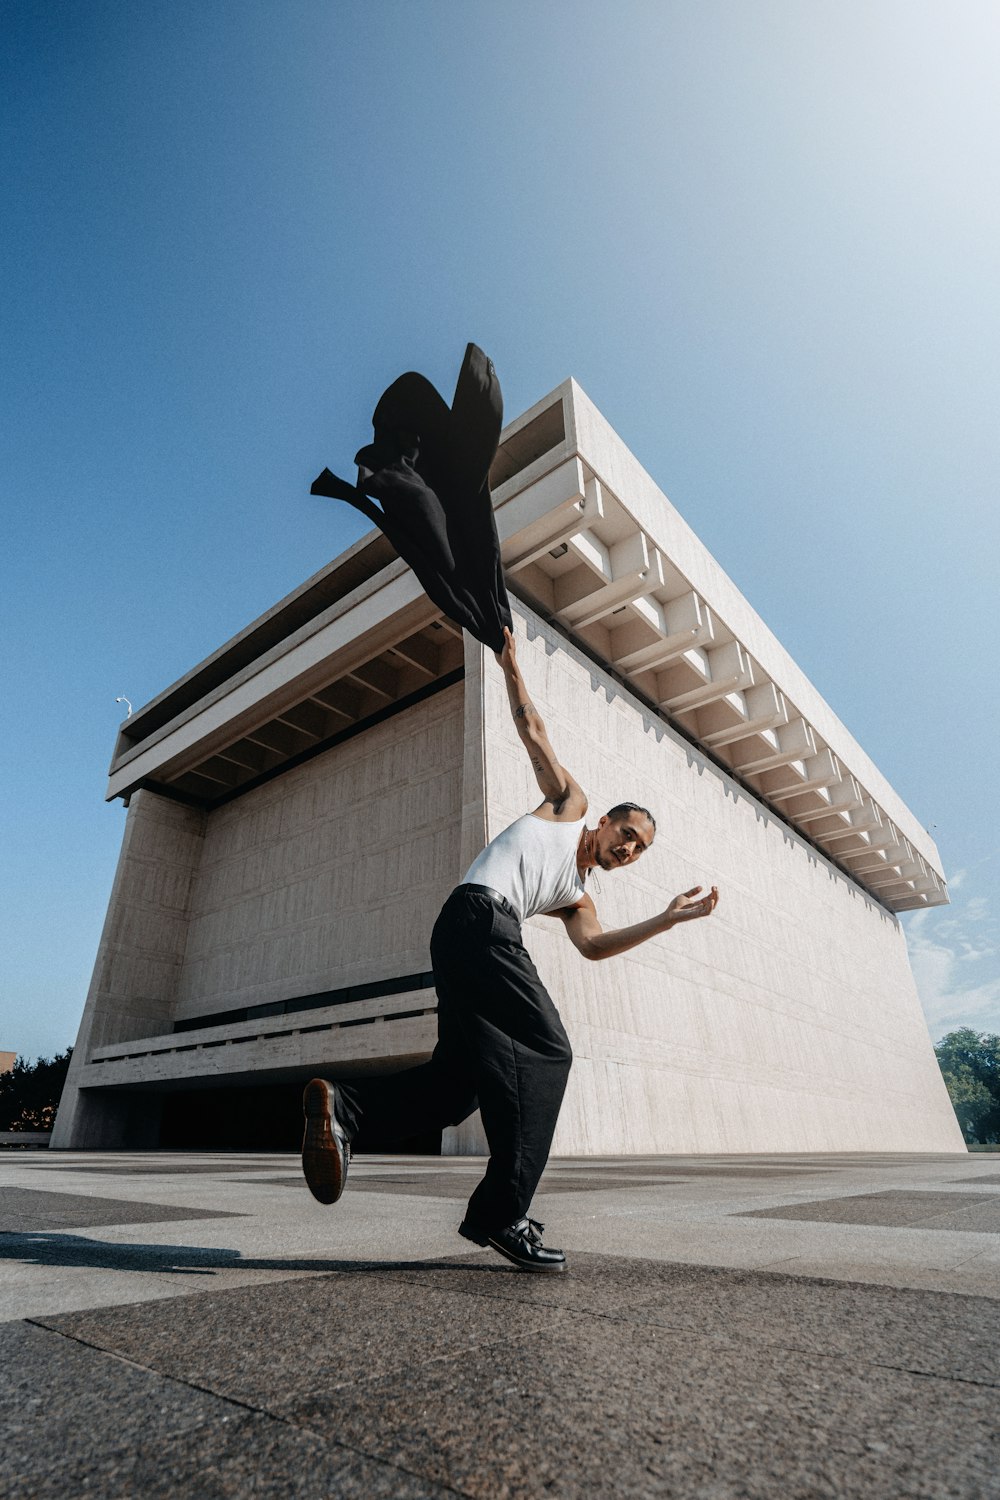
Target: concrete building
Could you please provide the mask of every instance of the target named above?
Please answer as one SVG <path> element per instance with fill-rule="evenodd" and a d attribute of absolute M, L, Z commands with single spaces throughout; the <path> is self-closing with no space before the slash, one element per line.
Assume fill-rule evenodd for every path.
<path fill-rule="evenodd" d="M 506 428 L 494 470 L 494 501 L 526 675 L 557 747 L 599 813 L 623 796 L 651 806 L 660 826 L 654 849 L 634 871 L 599 876 L 595 898 L 606 926 L 638 921 L 686 886 L 717 882 L 723 898 L 713 920 L 677 930 L 608 963 L 586 964 L 551 919 L 532 919 L 525 938 L 565 1018 L 577 1057 L 554 1149 L 561 1153 L 965 1150 L 920 1010 L 897 913 L 948 900 L 936 848 L 925 830 L 574 381 L 567 382 Z M 120 864 L 53 1143 L 73 1147 L 292 1143 L 299 1087 L 308 1076 L 404 1066 L 427 1055 L 436 1029 L 427 940 L 439 905 L 485 841 L 538 800 L 509 718 L 501 675 L 488 653 L 444 621 L 382 535 L 372 532 L 121 726 L 107 792 L 129 803 Z M 444 1133 L 445 1153 L 482 1149 L 477 1119 Z"/>

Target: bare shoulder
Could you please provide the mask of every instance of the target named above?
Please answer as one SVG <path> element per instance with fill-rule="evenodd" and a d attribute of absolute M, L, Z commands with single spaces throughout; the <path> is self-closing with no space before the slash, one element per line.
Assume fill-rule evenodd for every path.
<path fill-rule="evenodd" d="M 582 789 L 572 776 L 563 768 L 564 785 L 560 796 L 557 800 L 548 798 L 533 810 L 533 815 L 546 821 L 561 822 L 574 822 L 584 817 L 588 809 L 588 799 Z"/>

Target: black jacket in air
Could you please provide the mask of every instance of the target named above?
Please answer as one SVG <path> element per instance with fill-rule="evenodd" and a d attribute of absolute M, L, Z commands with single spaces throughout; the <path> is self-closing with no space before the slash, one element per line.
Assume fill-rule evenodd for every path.
<path fill-rule="evenodd" d="M 382 395 L 373 414 L 374 441 L 357 452 L 358 480 L 354 487 L 325 469 L 311 486 L 311 493 L 346 500 L 380 528 L 414 572 L 430 599 L 450 618 L 495 652 L 503 647 L 503 626 L 512 627 L 489 488 L 489 471 L 496 452 L 502 424 L 502 395 L 492 362 L 475 344 L 468 345 L 450 409 L 430 381 L 413 371 L 400 376 Z"/>

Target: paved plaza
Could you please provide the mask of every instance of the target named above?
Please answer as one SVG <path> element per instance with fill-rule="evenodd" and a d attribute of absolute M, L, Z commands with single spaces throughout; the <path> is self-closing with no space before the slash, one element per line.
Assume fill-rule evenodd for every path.
<path fill-rule="evenodd" d="M 364 1157 L 355 1161 L 343 1202 L 327 1210 L 308 1197 L 292 1156 L 56 1153 L 26 1150 L 0 1153 L 2 1496 L 393 1497 L 675 1496 L 711 1500 L 836 1496 L 991 1498 L 1000 1494 L 1000 1157 L 984 1155 L 677 1157 L 553 1161 L 533 1208 L 571 1259 L 566 1276 L 527 1276 L 457 1237 L 455 1229 L 482 1164 L 469 1158 Z"/>

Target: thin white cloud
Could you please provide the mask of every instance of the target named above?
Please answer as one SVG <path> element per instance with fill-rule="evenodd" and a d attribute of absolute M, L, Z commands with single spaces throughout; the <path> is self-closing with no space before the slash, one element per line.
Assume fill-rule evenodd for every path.
<path fill-rule="evenodd" d="M 988 946 L 976 948 L 966 940 L 962 940 L 961 945 L 963 950 L 959 956 L 961 962 L 975 961 L 994 956 L 998 950 L 992 946 Z"/>
<path fill-rule="evenodd" d="M 1000 928 L 984 896 L 974 896 L 962 904 L 954 903 L 945 913 L 931 908 L 914 914 L 906 926 L 907 943 L 917 988 L 932 1037 L 938 1038 L 945 1032 L 967 1025 L 979 1031 L 1000 1032 L 1000 978 L 994 961 L 1000 948 Z M 963 882 L 954 879 L 949 882 L 951 893 Z"/>

